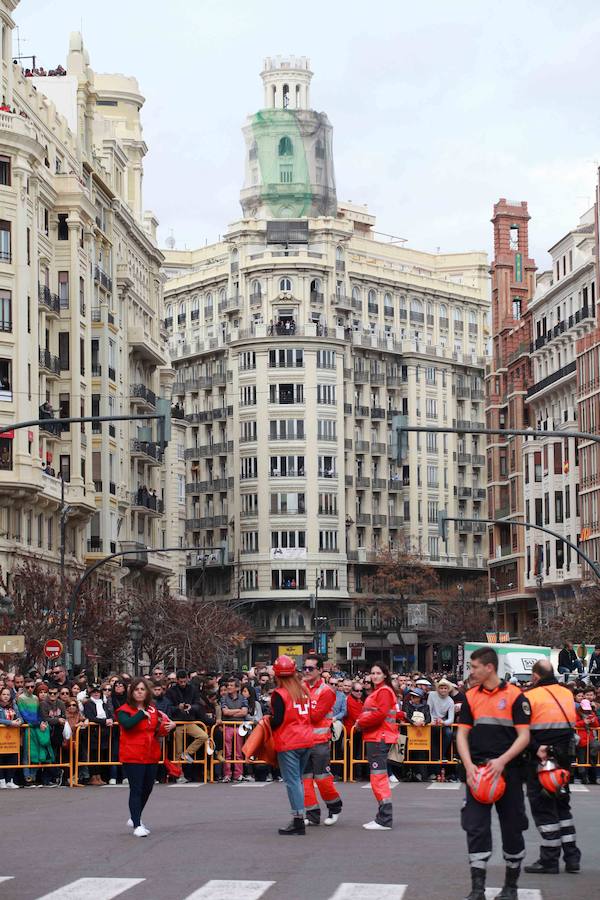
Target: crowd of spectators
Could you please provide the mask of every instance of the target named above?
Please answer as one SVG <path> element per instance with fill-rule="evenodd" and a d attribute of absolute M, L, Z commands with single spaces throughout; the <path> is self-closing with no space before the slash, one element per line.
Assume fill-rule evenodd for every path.
<path fill-rule="evenodd" d="M 78 784 L 84 786 L 125 783 L 118 762 L 119 736 L 116 713 L 125 700 L 131 675 L 121 672 L 97 681 L 84 672 L 70 679 L 63 665 L 53 665 L 44 673 L 34 669 L 25 674 L 0 672 L 0 727 L 29 726 L 21 729 L 21 755 L 0 754 L 0 789 L 20 787 L 55 787 L 67 782 L 69 749 L 78 732 Z M 202 669 L 192 672 L 155 667 L 149 675 L 155 706 L 178 724 L 167 745 L 166 762 L 159 769 L 158 780 L 185 782 L 204 777 L 197 761 L 207 762 L 214 754 L 214 780 L 223 782 L 280 780 L 279 771 L 270 766 L 242 761 L 242 744 L 254 724 L 271 712 L 270 699 L 274 684 L 271 669 L 262 667 L 239 673 L 219 673 Z M 393 675 L 392 683 L 398 698 L 397 718 L 401 725 L 430 729 L 430 751 L 411 752 L 410 762 L 391 757 L 388 768 L 392 781 L 454 780 L 463 777 L 454 750 L 453 727 L 469 685 L 438 672 Z M 332 730 L 333 762 L 343 758 L 343 740 L 351 739 L 354 759 L 363 759 L 361 734 L 353 727 L 373 686 L 370 674 L 324 671 L 323 677 L 336 692 Z M 578 680 L 569 685 L 576 701 L 578 747 L 575 774 L 585 784 L 597 784 L 600 688 Z M 354 777 L 368 778 L 367 765 L 357 764 Z"/>
<path fill-rule="evenodd" d="M 22 71 L 25 77 L 57 77 L 66 76 L 67 72 L 62 65 L 59 65 L 53 69 L 47 70 L 43 66 L 37 67 L 26 68 Z"/>

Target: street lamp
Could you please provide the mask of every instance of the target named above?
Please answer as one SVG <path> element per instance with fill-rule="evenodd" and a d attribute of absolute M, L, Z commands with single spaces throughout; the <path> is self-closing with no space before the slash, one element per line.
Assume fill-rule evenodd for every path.
<path fill-rule="evenodd" d="M 128 630 L 128 634 L 133 647 L 134 657 L 134 674 L 136 677 L 139 673 L 139 654 L 143 631 L 142 624 L 135 618 L 129 625 Z"/>
<path fill-rule="evenodd" d="M 315 652 L 320 654 L 320 632 L 319 621 L 318 598 L 318 593 L 319 589 L 322 585 L 322 581 L 321 576 L 317 575 L 315 581 L 315 593 L 309 595 L 310 606 L 314 611 L 314 634 Z"/>

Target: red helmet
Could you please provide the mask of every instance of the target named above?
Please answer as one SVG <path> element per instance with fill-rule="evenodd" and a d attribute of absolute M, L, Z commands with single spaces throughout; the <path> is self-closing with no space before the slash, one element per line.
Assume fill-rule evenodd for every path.
<path fill-rule="evenodd" d="M 476 772 L 473 785 L 470 788 L 473 797 L 479 802 L 485 804 L 492 804 L 501 799 L 506 789 L 506 783 L 502 774 L 498 775 L 493 774 L 484 766 L 478 766 Z"/>
<path fill-rule="evenodd" d="M 296 664 L 293 659 L 288 656 L 284 655 L 277 658 L 273 666 L 273 671 L 276 676 L 289 676 L 296 673 Z"/>
<path fill-rule="evenodd" d="M 558 767 L 554 761 L 548 760 L 547 762 L 538 766 L 538 778 L 541 786 L 549 795 L 557 795 L 565 792 L 565 790 L 570 780 L 570 774 L 568 770 Z"/>

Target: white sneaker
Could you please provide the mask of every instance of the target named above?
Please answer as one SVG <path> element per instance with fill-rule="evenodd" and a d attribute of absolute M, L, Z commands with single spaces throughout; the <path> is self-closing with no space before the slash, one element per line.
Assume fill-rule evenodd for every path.
<path fill-rule="evenodd" d="M 127 778 L 123 778 L 122 780 L 122 784 L 124 785 L 128 785 L 129 783 Z"/>
<path fill-rule="evenodd" d="M 324 825 L 329 826 L 335 825 L 339 818 L 339 814 L 336 814 L 330 813 L 327 818 L 324 819 Z"/>
<path fill-rule="evenodd" d="M 191 764 L 195 762 L 194 761 L 193 757 L 188 753 L 186 752 L 181 755 L 181 761 L 183 761 Z"/>
<path fill-rule="evenodd" d="M 127 822 L 127 826 L 130 827 L 134 827 L 134 823 L 130 817 Z M 139 825 L 144 828 L 147 832 L 149 834 L 151 833 L 149 828 L 148 830 L 147 825 L 146 827 L 142 821 Z"/>
<path fill-rule="evenodd" d="M 144 837 L 149 835 L 151 832 L 142 825 L 134 828 L 133 835 L 137 837 Z"/>
<path fill-rule="evenodd" d="M 188 780 L 183 774 L 176 779 L 176 783 L 179 784 L 188 784 Z"/>
<path fill-rule="evenodd" d="M 206 743 L 206 753 L 209 757 L 210 756 L 214 754 L 215 750 L 214 742 L 213 741 L 209 739 Z"/>
<path fill-rule="evenodd" d="M 110 778 L 108 784 L 111 785 L 116 785 L 117 783 L 116 778 Z"/>
<path fill-rule="evenodd" d="M 0 779 L 0 789 L 6 789 L 7 787 L 6 780 L 4 779 Z"/>
<path fill-rule="evenodd" d="M 265 781 L 268 782 L 273 782 L 273 777 L 271 773 L 270 773 L 268 774 L 267 775 Z"/>
<path fill-rule="evenodd" d="M 15 784 L 13 780 L 6 782 L 6 788 L 9 789 L 19 789 L 19 785 Z"/>
<path fill-rule="evenodd" d="M 392 830 L 391 827 L 381 825 L 374 820 L 362 825 L 365 830 Z"/>
<path fill-rule="evenodd" d="M 389 781 L 391 784 L 395 784 L 399 783 L 399 779 L 394 775 L 393 774 L 389 776 Z"/>

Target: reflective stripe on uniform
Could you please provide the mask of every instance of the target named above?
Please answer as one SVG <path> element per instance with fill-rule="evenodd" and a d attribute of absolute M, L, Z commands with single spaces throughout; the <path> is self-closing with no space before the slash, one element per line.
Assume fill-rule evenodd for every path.
<path fill-rule="evenodd" d="M 487 851 L 483 852 L 469 853 L 469 860 L 471 867 L 485 869 L 487 862 L 491 856 L 491 851 Z"/>
<path fill-rule="evenodd" d="M 561 838 L 561 843 L 566 843 L 575 842 L 576 840 L 576 836 L 573 832 L 573 834 L 562 835 Z"/>
<path fill-rule="evenodd" d="M 553 824 L 539 825 L 538 830 L 543 834 L 552 832 L 560 830 L 559 823 L 551 823 Z"/>
<path fill-rule="evenodd" d="M 563 720 L 562 722 L 546 722 L 533 724 L 529 725 L 531 730 L 567 730 L 566 726 L 568 725 L 575 729 L 575 722 L 568 722 L 568 723 Z"/>
<path fill-rule="evenodd" d="M 510 728 L 514 728 L 515 726 L 512 720 L 507 718 L 486 716 L 482 716 L 474 720 L 474 726 L 485 724 L 486 725 L 499 725 L 504 726 Z"/>
<path fill-rule="evenodd" d="M 552 840 L 544 839 L 540 842 L 542 847 L 561 847 L 562 843 L 562 839 L 558 839 Z"/>

